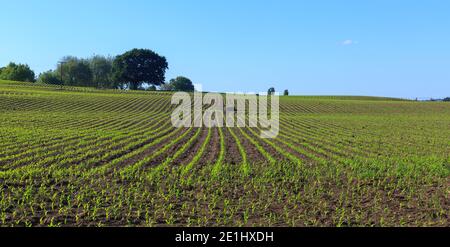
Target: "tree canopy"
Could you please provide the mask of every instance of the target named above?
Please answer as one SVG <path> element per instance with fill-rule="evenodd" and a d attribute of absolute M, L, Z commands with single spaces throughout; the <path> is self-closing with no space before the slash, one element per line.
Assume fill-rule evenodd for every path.
<path fill-rule="evenodd" d="M 40 74 L 38 79 L 37 82 L 40 83 L 50 84 L 57 85 L 61 85 L 62 83 L 59 76 L 53 70 L 49 70 Z"/>
<path fill-rule="evenodd" d="M 90 68 L 88 60 L 84 59 L 80 59 L 76 57 L 70 56 L 65 56 L 62 60 L 57 69 L 56 74 L 62 74 L 63 83 L 66 85 L 79 86 L 92 86 L 93 77 L 92 72 Z"/>
<path fill-rule="evenodd" d="M 142 85 L 144 83 L 155 85 L 160 85 L 164 84 L 165 78 L 165 73 L 168 68 L 168 64 L 165 57 L 159 55 L 151 50 L 145 49 L 134 49 L 121 55 L 117 56 L 113 63 L 113 71 L 115 80 L 123 84 L 128 84 L 129 88 L 135 90 L 139 89 Z"/>
<path fill-rule="evenodd" d="M 52 84 L 61 84 L 73 86 L 87 86 L 101 88 L 116 88 L 118 87 L 117 83 L 113 80 L 112 69 L 114 59 L 111 57 L 107 57 L 99 55 L 96 55 L 90 58 L 83 59 L 72 56 L 63 57 L 55 70 L 42 73 L 39 75 L 38 82 Z M 62 77 L 62 84 L 61 81 L 61 75 Z"/>
<path fill-rule="evenodd" d="M 17 81 L 28 82 L 34 82 L 35 80 L 35 75 L 34 71 L 32 71 L 28 65 L 24 64 L 18 64 L 11 62 L 5 67 L 0 69 L 0 79 L 7 80 Z"/>
<path fill-rule="evenodd" d="M 171 90 L 176 91 L 182 91 L 191 92 L 195 90 L 194 86 L 191 80 L 187 78 L 182 76 L 179 76 L 174 79 L 171 79 L 169 83 Z"/>
<path fill-rule="evenodd" d="M 275 94 L 275 88 L 271 87 L 270 89 L 269 87 L 268 94 L 268 95 L 272 95 Z"/>
<path fill-rule="evenodd" d="M 112 73 L 113 67 L 113 63 L 114 59 L 110 57 L 100 56 L 101 55 L 96 55 L 89 59 L 88 60 L 89 66 L 92 73 L 93 83 L 99 88 L 112 88 L 117 87 L 117 86 L 113 79 Z"/>

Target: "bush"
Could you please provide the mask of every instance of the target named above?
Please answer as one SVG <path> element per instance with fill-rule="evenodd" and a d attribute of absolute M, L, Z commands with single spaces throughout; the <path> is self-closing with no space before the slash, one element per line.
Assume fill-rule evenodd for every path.
<path fill-rule="evenodd" d="M 450 102 L 450 97 L 446 97 L 448 98 L 443 99 L 443 101 L 448 102 Z"/>

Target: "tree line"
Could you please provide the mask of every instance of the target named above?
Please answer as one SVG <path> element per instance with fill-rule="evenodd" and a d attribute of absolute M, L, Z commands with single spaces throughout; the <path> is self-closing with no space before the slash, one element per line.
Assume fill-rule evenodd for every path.
<path fill-rule="evenodd" d="M 24 64 L 18 64 L 11 62 L 5 67 L 0 67 L 0 80 L 22 81 L 25 82 L 35 82 L 35 73 L 31 70 L 29 66 Z"/>
<path fill-rule="evenodd" d="M 89 58 L 80 58 L 72 56 L 63 57 L 54 70 L 50 70 L 42 73 L 36 78 L 35 74 L 28 65 L 11 63 L 5 67 L 0 69 L 0 79 L 7 80 L 29 82 L 34 82 L 58 85 L 93 87 L 107 89 L 155 90 L 157 90 L 157 85 L 161 90 L 174 91 L 194 91 L 194 87 L 192 81 L 185 77 L 180 76 L 165 83 L 165 75 L 166 71 L 169 67 L 166 58 L 149 49 L 133 49 L 115 57 L 98 55 L 93 56 Z"/>
<path fill-rule="evenodd" d="M 11 63 L 5 67 L 0 69 L 0 79 L 7 80 L 29 82 L 34 82 L 66 86 L 94 87 L 104 89 L 120 89 L 143 90 L 150 90 L 154 91 L 158 89 L 166 91 L 195 91 L 192 81 L 188 78 L 181 76 L 171 79 L 167 84 L 165 81 L 165 74 L 169 66 L 166 58 L 149 49 L 133 49 L 115 57 L 109 56 L 95 55 L 89 58 L 80 58 L 73 56 L 69 56 L 63 57 L 54 70 L 50 70 L 42 73 L 36 78 L 35 74 L 28 65 Z M 271 87 L 268 91 L 269 96 L 275 94 L 275 89 Z M 290 91 L 285 90 L 283 95 L 288 96 Z"/>

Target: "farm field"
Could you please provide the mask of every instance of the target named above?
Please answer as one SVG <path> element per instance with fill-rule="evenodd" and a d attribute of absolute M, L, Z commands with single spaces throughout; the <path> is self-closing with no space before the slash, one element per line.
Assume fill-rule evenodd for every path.
<path fill-rule="evenodd" d="M 280 97 L 280 135 L 275 139 L 260 139 L 258 128 L 173 128 L 169 119 L 175 106 L 170 105 L 171 94 L 163 92 L 125 92 L 84 88 L 64 87 L 0 81 L 0 225 L 5 226 L 450 226 L 450 104 L 437 102 L 416 102 L 385 98 L 339 96 L 307 97 L 298 96 Z"/>

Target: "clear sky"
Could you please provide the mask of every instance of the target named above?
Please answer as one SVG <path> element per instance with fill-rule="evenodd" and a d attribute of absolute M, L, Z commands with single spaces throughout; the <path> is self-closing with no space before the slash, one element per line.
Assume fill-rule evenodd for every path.
<path fill-rule="evenodd" d="M 27 63 L 38 73 L 55 67 L 56 62 L 65 55 L 87 57 L 95 54 L 116 55 L 133 48 L 149 48 L 167 57 L 170 68 L 167 79 L 180 75 L 188 76 L 196 83 L 202 83 L 205 91 L 226 91 L 261 92 L 273 85 L 278 91 L 289 89 L 292 94 L 311 95 L 368 95 L 405 97 L 409 98 L 450 96 L 450 1 L 380 0 L 375 1 L 325 0 L 304 1 L 300 0 L 285 1 L 281 0 L 204 0 L 163 0 L 157 1 L 141 0 L 59 0 L 18 0 L 12 1 L 0 0 L 0 65 L 5 65 L 10 61 Z"/>

